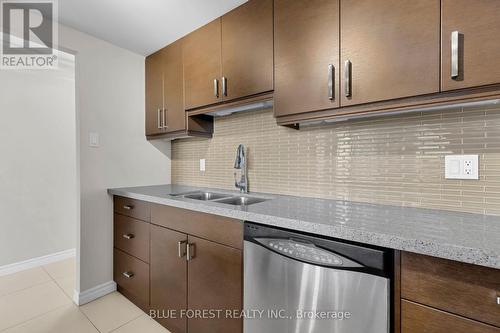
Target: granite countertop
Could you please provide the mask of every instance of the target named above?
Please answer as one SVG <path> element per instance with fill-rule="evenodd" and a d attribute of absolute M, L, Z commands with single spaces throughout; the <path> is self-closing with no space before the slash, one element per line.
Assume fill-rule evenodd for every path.
<path fill-rule="evenodd" d="M 139 187 L 109 189 L 107 193 L 145 201 L 248 221 L 352 241 L 422 254 L 500 269 L 500 217 L 486 215 L 384 205 L 258 193 L 251 193 L 249 195 L 273 199 L 267 201 L 243 207 L 176 197 L 172 194 L 203 190 L 221 193 L 239 194 L 233 191 L 178 185 L 159 185 Z"/>

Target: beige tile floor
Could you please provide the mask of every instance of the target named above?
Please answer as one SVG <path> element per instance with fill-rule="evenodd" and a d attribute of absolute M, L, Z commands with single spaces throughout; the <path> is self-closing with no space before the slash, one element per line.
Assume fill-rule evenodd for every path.
<path fill-rule="evenodd" d="M 115 292 L 78 308 L 72 301 L 72 297 L 75 283 L 75 259 L 70 259 L 5 276 L 0 277 L 0 333 L 7 333 L 159 333 L 170 333 L 157 323 L 149 318 L 146 314 L 120 294 Z"/>

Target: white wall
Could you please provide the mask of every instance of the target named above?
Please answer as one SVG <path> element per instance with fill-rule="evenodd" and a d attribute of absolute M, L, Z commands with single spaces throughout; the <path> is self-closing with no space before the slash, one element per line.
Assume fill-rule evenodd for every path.
<path fill-rule="evenodd" d="M 0 241 L 0 266 L 18 262 L 74 248 L 76 244 L 77 204 L 76 183 L 76 130 L 75 107 L 75 72 L 73 55 L 60 60 L 60 69 L 48 71 L 38 70 L 0 70 Z"/>
<path fill-rule="evenodd" d="M 115 187 L 170 183 L 170 144 L 166 142 L 157 143 L 158 149 L 146 141 L 144 131 L 145 80 L 144 75 L 144 57 L 120 48 L 98 39 L 66 27 L 61 27 L 59 31 L 59 43 L 61 47 L 76 52 L 76 83 L 78 126 L 80 141 L 79 145 L 80 163 L 79 168 L 80 194 L 80 227 L 78 233 L 77 259 L 80 265 L 76 290 L 82 292 L 112 280 L 113 263 L 112 252 L 113 244 L 112 199 L 105 190 Z M 100 134 L 101 146 L 97 148 L 88 147 L 88 132 L 96 132 Z"/>

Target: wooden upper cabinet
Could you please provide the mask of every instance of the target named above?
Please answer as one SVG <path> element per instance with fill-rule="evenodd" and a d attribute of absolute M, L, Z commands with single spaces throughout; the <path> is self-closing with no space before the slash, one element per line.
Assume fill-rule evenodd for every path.
<path fill-rule="evenodd" d="M 440 34 L 440 0 L 341 0 L 341 64 L 342 68 L 341 83 L 342 106 L 346 106 L 439 92 Z M 347 60 L 351 62 L 350 71 L 346 64 Z"/>
<path fill-rule="evenodd" d="M 203 107 L 222 102 L 254 95 L 273 90 L 273 0 L 251 0 L 246 3 L 188 35 L 184 38 L 183 47 L 185 106 L 186 110 Z"/>
<path fill-rule="evenodd" d="M 165 132 L 161 125 L 161 113 L 164 106 L 163 93 L 163 67 L 162 52 L 159 51 L 147 57 L 145 62 L 146 98 L 146 112 L 145 116 L 146 122 L 146 135 L 156 135 Z"/>
<path fill-rule="evenodd" d="M 281 116 L 339 107 L 339 27 L 339 0 L 275 0 L 274 8 L 275 44 L 275 74 L 274 111 L 276 116 Z"/>
<path fill-rule="evenodd" d="M 146 58 L 146 135 L 156 135 L 185 130 L 186 128 L 186 118 L 183 101 L 183 81 L 182 50 L 181 41 L 177 41 L 164 48 Z"/>
<path fill-rule="evenodd" d="M 222 31 L 222 74 L 225 81 L 221 83 L 226 85 L 226 89 L 222 91 L 224 101 L 253 95 L 273 90 L 273 0 L 251 0 L 221 17 Z"/>
<path fill-rule="evenodd" d="M 183 83 L 182 46 L 182 41 L 178 40 L 163 49 L 163 61 L 164 83 L 164 112 L 165 132 L 171 132 L 186 130 L 186 114 L 184 109 L 183 96 Z"/>
<path fill-rule="evenodd" d="M 221 26 L 220 17 L 186 36 L 183 41 L 184 90 L 185 94 L 185 106 L 186 110 L 213 104 L 222 101 L 220 94 L 221 64 Z"/>
<path fill-rule="evenodd" d="M 500 0 L 442 0 L 442 62 L 441 66 L 442 76 L 442 87 L 443 91 L 500 83 L 500 68 L 499 64 L 500 54 Z M 456 42 L 458 47 L 456 55 L 452 55 L 452 42 Z M 452 32 L 457 32 L 456 36 L 452 38 Z M 456 68 L 452 75 L 452 67 Z"/>

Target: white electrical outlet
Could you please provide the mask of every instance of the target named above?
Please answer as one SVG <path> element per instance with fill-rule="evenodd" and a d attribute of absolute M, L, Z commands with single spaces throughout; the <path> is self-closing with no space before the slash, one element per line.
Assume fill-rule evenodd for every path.
<path fill-rule="evenodd" d="M 446 155 L 445 158 L 445 179 L 466 179 L 479 180 L 479 155 Z"/>
<path fill-rule="evenodd" d="M 200 171 L 204 172 L 205 170 L 206 172 L 206 160 L 204 159 L 200 159 Z"/>

